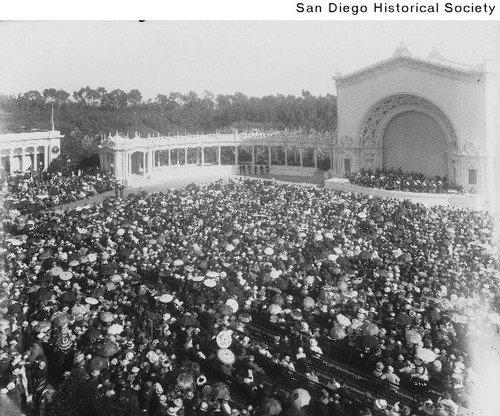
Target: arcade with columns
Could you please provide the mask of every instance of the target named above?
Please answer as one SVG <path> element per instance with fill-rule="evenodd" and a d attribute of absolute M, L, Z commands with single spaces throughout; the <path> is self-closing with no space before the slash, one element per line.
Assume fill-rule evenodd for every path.
<path fill-rule="evenodd" d="M 60 153 L 60 141 L 64 136 L 58 130 L 48 130 L 50 131 L 3 134 L 0 135 L 0 165 L 2 170 L 7 174 L 22 173 L 29 171 L 45 170 L 55 158 L 59 157 Z"/>

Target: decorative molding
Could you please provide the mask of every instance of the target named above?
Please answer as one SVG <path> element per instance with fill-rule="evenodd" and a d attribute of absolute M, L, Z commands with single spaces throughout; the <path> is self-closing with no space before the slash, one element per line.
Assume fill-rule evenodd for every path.
<path fill-rule="evenodd" d="M 399 68 L 408 68 L 417 70 L 458 80 L 472 82 L 485 81 L 485 71 L 483 67 L 467 67 L 469 66 L 458 67 L 421 59 L 413 56 L 396 55 L 390 58 L 346 75 L 334 77 L 337 87 L 350 86 L 380 74 L 389 72 Z"/>
<path fill-rule="evenodd" d="M 430 116 L 436 120 L 444 130 L 448 143 L 449 150 L 453 150 L 458 148 L 458 140 L 452 123 L 447 115 L 436 105 L 424 98 L 411 94 L 396 94 L 382 99 L 370 108 L 360 124 L 358 135 L 360 145 L 364 147 L 382 147 L 382 136 L 388 122 L 396 115 L 406 111 L 420 111 Z"/>

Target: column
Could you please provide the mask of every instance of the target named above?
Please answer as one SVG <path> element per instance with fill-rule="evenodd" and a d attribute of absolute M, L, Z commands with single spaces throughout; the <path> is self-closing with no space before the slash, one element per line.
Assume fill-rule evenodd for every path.
<path fill-rule="evenodd" d="M 251 164 L 252 162 L 252 167 L 255 166 L 255 146 L 251 146 L 252 152 L 252 159 Z"/>
<path fill-rule="evenodd" d="M 201 166 L 204 167 L 204 148 L 202 145 L 201 150 Z"/>
<path fill-rule="evenodd" d="M 316 170 L 318 169 L 317 158 L 317 148 L 315 147 L 314 146 L 313 151 L 314 166 Z"/>
<path fill-rule="evenodd" d="M 185 150 L 184 157 L 184 166 L 187 166 L 187 148 L 188 150 L 187 145 L 184 150 Z"/>
<path fill-rule="evenodd" d="M 238 147 L 239 146 L 235 145 L 235 165 L 238 165 L 239 163 L 238 151 Z"/>
<path fill-rule="evenodd" d="M 36 146 L 33 148 L 35 149 L 34 156 L 34 164 L 33 169 L 35 172 L 38 171 L 38 147 Z"/>
<path fill-rule="evenodd" d="M 9 169 L 7 170 L 9 170 L 9 174 L 13 173 L 12 172 L 12 149 L 9 149 L 9 154 L 8 159 L 9 167 L 8 165 Z"/>
<path fill-rule="evenodd" d="M 50 147 L 46 146 L 44 148 L 44 169 L 45 171 L 48 167 L 49 160 L 49 156 L 48 151 L 49 153 L 49 148 Z"/>
<path fill-rule="evenodd" d="M 24 163 L 25 153 L 25 149 L 26 148 L 22 147 L 22 151 L 20 159 L 20 171 L 23 172 L 24 172 L 24 166 L 25 168 Z"/>
<path fill-rule="evenodd" d="M 142 160 L 143 176 L 146 172 L 146 168 L 147 170 L 146 163 L 146 153 L 144 150 L 142 153 Z"/>
<path fill-rule="evenodd" d="M 219 144 L 218 149 L 218 165 L 221 165 L 221 147 Z"/>
<path fill-rule="evenodd" d="M 288 165 L 288 151 L 287 147 L 284 147 L 285 157 L 285 167 L 289 166 Z"/>
<path fill-rule="evenodd" d="M 272 158 L 271 146 L 268 146 L 268 163 L 269 167 L 271 166 Z"/>
<path fill-rule="evenodd" d="M 301 148 L 303 147 L 299 148 L 300 164 L 301 167 L 303 167 L 303 148 Z"/>
<path fill-rule="evenodd" d="M 171 150 L 172 149 L 168 148 L 168 165 L 170 168 L 171 164 Z"/>
<path fill-rule="evenodd" d="M 154 155 L 154 150 L 150 150 L 148 153 L 148 175 L 150 178 L 153 171 L 154 161 L 153 159 Z"/>

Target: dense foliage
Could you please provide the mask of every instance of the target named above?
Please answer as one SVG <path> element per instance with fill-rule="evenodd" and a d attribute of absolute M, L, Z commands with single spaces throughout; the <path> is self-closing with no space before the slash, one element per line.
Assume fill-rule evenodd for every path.
<path fill-rule="evenodd" d="M 62 147 L 63 157 L 68 157 L 79 161 L 89 157 L 97 152 L 97 142 L 101 134 L 118 131 L 123 134 L 133 134 L 137 132 L 142 135 L 159 133 L 164 135 L 180 133 L 211 133 L 218 131 L 261 129 L 333 131 L 336 126 L 336 97 L 329 94 L 325 96 L 314 96 L 305 90 L 300 97 L 289 95 L 266 96 L 261 98 L 249 97 L 239 92 L 232 95 L 215 95 L 207 91 L 200 96 L 192 91 L 186 94 L 175 92 L 168 95 L 160 94 L 153 100 L 144 101 L 141 92 L 135 89 L 127 93 L 121 90 L 107 91 L 103 88 L 94 89 L 87 87 L 76 91 L 72 95 L 62 90 L 46 89 L 41 93 L 37 91 L 29 91 L 17 97 L 0 96 L 0 133 L 27 131 L 35 129 L 45 130 L 50 128 L 51 112 L 54 106 L 56 128 L 71 140 L 65 140 Z"/>

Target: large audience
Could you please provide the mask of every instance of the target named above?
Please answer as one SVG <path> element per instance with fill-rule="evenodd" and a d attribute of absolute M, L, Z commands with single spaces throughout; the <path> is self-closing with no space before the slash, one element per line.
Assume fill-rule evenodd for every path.
<path fill-rule="evenodd" d="M 428 208 L 414 203 L 267 181 L 237 179 L 149 194 L 144 192 L 124 198 L 110 198 L 99 204 L 25 215 L 4 206 L 0 314 L 0 371 L 2 392 L 21 407 L 32 406 L 40 415 L 68 415 L 68 409 L 91 409 L 99 415 L 337 415 L 455 415 L 459 406 L 466 406 L 476 377 L 467 344 L 476 334 L 499 329 L 498 257 L 492 246 L 492 220 L 488 214 L 464 209 Z M 337 363 L 331 348 L 349 354 L 344 363 L 353 373 L 366 374 L 376 394 L 357 395 L 346 379 L 331 376 L 317 363 Z M 408 388 L 418 398 L 405 403 L 389 399 L 401 395 Z"/>
<path fill-rule="evenodd" d="M 459 187 L 453 187 L 447 178 L 437 176 L 433 178 L 429 178 L 421 173 L 406 172 L 399 168 L 385 168 L 376 170 L 366 169 L 362 169 L 356 172 L 349 174 L 348 178 L 351 183 L 368 187 L 390 190 L 394 190 L 424 193 L 443 193 L 451 190 L 458 191 Z"/>
<path fill-rule="evenodd" d="M 101 172 L 95 169 L 88 169 L 84 171 L 73 172 L 66 175 L 56 172 L 29 172 L 10 175 L 5 178 L 9 192 L 4 195 L 4 205 L 10 209 L 16 209 L 22 214 L 32 213 L 46 209 L 50 209 L 65 204 L 88 198 L 98 194 L 113 190 L 116 186 L 116 182 L 112 174 Z"/>

